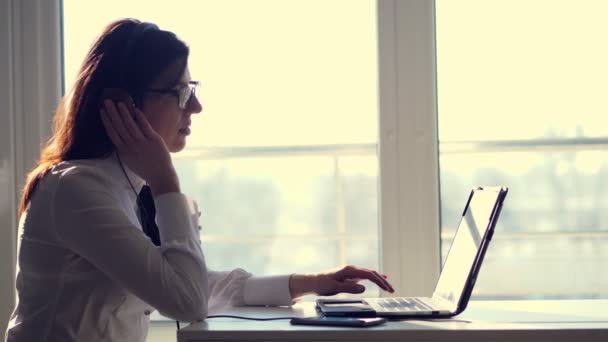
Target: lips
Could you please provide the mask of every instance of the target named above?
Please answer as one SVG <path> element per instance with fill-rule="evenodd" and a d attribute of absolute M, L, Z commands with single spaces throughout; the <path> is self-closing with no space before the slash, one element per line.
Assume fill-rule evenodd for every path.
<path fill-rule="evenodd" d="M 191 131 L 190 126 L 191 126 L 191 122 L 189 119 L 184 122 L 181 122 L 185 125 L 178 129 L 178 133 L 182 135 L 190 135 Z"/>

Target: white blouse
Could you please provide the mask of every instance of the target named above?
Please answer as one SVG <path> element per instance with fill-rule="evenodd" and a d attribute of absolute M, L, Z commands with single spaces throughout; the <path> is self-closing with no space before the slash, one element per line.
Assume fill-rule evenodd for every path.
<path fill-rule="evenodd" d="M 16 285 L 18 293 L 18 302 L 6 331 L 6 341 L 145 341 L 149 323 L 149 315 L 155 309 L 167 317 L 186 322 L 201 320 L 224 306 L 253 305 L 289 305 L 293 303 L 288 288 L 289 276 L 255 277 L 241 269 L 225 272 L 215 272 L 207 269 L 199 238 L 198 207 L 182 193 L 167 193 L 155 197 L 156 221 L 160 232 L 161 246 L 156 247 L 142 231 L 137 212 L 136 195 L 126 179 L 125 172 L 138 193 L 145 182 L 125 166 L 124 173 L 115 154 L 105 159 L 66 161 L 55 166 L 40 182 L 19 222 L 20 233 Z"/>

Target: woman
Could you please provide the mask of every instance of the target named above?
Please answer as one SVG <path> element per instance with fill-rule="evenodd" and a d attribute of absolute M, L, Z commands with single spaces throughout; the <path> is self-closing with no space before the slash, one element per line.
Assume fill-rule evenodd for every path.
<path fill-rule="evenodd" d="M 207 270 L 199 239 L 197 207 L 183 195 L 169 153 L 182 150 L 190 133 L 191 115 L 203 111 L 195 94 L 196 84 L 190 78 L 187 63 L 189 50 L 173 33 L 157 29 L 155 25 L 127 18 L 110 24 L 90 49 L 71 92 L 61 102 L 55 116 L 53 137 L 43 150 L 38 165 L 28 176 L 19 210 L 21 234 L 17 278 L 18 303 L 7 330 L 6 341 L 145 341 L 150 313 L 156 308 L 165 316 L 188 322 L 205 319 L 208 313 L 226 305 L 288 305 L 304 294 L 332 295 L 340 292 L 359 293 L 365 289 L 356 282 L 361 279 L 371 280 L 384 290 L 393 291 L 385 277 L 374 271 L 351 266 L 319 274 L 256 277 L 239 268 L 225 273 Z"/>

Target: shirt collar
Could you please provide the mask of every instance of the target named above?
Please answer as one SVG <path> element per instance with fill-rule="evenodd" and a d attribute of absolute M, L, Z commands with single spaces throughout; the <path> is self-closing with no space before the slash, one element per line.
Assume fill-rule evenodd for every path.
<path fill-rule="evenodd" d="M 126 165 L 126 164 L 119 159 L 117 153 L 114 151 L 108 159 L 110 162 L 111 166 L 110 166 L 112 174 L 117 179 L 123 179 L 124 184 L 128 187 L 132 186 L 139 195 L 139 193 L 146 182 Z M 125 172 L 129 179 L 127 180 L 125 176 Z M 123 168 L 120 167 L 122 163 Z M 122 171 L 124 167 L 124 172 Z"/>

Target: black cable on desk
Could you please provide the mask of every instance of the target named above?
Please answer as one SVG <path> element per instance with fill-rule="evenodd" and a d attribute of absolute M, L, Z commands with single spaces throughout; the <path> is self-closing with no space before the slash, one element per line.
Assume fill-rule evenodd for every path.
<path fill-rule="evenodd" d="M 208 318 L 206 319 L 213 318 L 232 318 L 249 320 L 260 321 L 261 321 L 284 320 L 298 318 L 296 317 L 281 317 L 263 318 L 249 317 L 230 315 L 211 315 L 206 317 Z"/>

